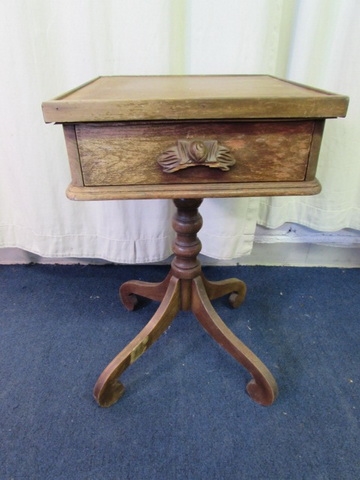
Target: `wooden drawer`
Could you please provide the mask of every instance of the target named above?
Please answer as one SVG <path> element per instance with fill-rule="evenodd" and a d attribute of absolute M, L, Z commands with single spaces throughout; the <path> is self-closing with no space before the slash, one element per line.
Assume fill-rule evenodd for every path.
<path fill-rule="evenodd" d="M 215 184 L 224 183 L 301 182 L 313 180 L 318 156 L 323 122 L 310 120 L 304 121 L 262 121 L 164 122 L 125 122 L 103 123 L 82 123 L 66 126 L 68 143 L 72 152 L 73 169 L 77 170 L 78 186 L 93 187 L 157 185 L 159 189 L 173 185 Z M 162 153 L 175 146 L 179 140 L 200 141 L 216 140 L 219 144 L 227 149 L 236 162 L 227 171 L 202 165 L 198 165 L 171 173 L 165 173 L 157 160 Z"/>

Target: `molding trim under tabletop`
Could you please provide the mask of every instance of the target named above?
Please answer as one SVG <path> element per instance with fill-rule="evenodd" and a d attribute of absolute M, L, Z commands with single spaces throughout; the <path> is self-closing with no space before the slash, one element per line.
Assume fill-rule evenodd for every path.
<path fill-rule="evenodd" d="M 205 184 L 196 184 L 182 185 L 172 184 L 157 186 L 159 185 L 132 185 L 112 186 L 90 187 L 80 187 L 70 184 L 66 192 L 68 198 L 72 200 L 102 200 L 147 199 L 166 199 L 187 198 L 218 198 L 241 197 L 306 195 L 315 195 L 321 191 L 321 186 L 318 180 L 314 180 L 305 182 L 270 182 L 242 184 L 236 183 Z"/>

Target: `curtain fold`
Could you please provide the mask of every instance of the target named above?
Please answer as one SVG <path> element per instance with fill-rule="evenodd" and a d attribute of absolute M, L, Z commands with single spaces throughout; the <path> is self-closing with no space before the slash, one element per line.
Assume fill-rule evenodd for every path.
<path fill-rule="evenodd" d="M 322 191 L 319 195 L 311 197 L 275 198 L 262 198 L 260 202 L 258 223 L 274 229 L 286 222 L 293 222 L 324 232 L 338 231 L 345 228 L 360 229 L 360 151 L 359 143 L 360 133 L 360 91 L 358 87 L 360 79 L 360 64 L 359 60 L 360 42 L 360 31 L 358 27 L 360 16 L 360 3 L 355 0 L 338 1 L 334 0 L 302 0 L 297 2 L 297 7 L 287 72 L 287 78 L 296 81 L 350 96 L 349 110 L 346 119 L 328 120 L 325 129 L 318 166 L 317 176 L 322 185 Z"/>
<path fill-rule="evenodd" d="M 170 220 L 174 210 L 172 202 L 164 200 L 129 201 L 71 202 L 64 196 L 70 177 L 61 126 L 44 125 L 41 110 L 42 102 L 100 75 L 203 74 L 219 73 L 224 74 L 264 73 L 281 76 L 351 95 L 349 118 L 330 122 L 326 130 L 319 170 L 324 192 L 319 197 L 286 199 L 209 199 L 204 201 L 200 210 L 204 218 L 204 226 L 200 233 L 204 254 L 219 259 L 235 258 L 250 252 L 257 221 L 269 227 L 292 221 L 324 230 L 348 227 L 359 228 L 359 149 L 356 140 L 359 136 L 358 88 L 359 68 L 358 56 L 360 35 L 357 26 L 360 10 L 357 0 L 338 1 L 334 0 L 301 1 L 289 0 L 225 0 L 218 2 L 203 0 L 64 0 L 17 0 L 3 0 L 0 4 L 1 111 L 0 118 L 0 247 L 17 247 L 47 257 L 99 258 L 121 263 L 139 263 L 162 260 L 170 255 L 173 236 Z"/>

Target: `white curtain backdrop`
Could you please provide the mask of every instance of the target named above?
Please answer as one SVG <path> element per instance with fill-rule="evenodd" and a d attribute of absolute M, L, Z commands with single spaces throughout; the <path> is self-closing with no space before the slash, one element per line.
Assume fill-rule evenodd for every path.
<path fill-rule="evenodd" d="M 323 232 L 334 232 L 345 228 L 360 229 L 360 54 L 360 2 L 356 0 L 299 0 L 297 4 L 296 14 L 294 18 L 291 51 L 288 61 L 286 77 L 299 82 L 317 86 L 324 89 L 350 95 L 350 103 L 346 119 L 327 120 L 317 174 L 323 188 L 320 195 L 308 197 L 296 197 L 261 199 L 258 223 L 274 229 L 286 222 L 298 223 Z"/>
<path fill-rule="evenodd" d="M 174 209 L 171 201 L 162 200 L 90 202 L 71 202 L 64 196 L 70 177 L 61 126 L 44 125 L 40 103 L 99 75 L 200 74 L 236 74 L 259 73 L 271 74 L 349 95 L 351 99 L 348 119 L 328 122 L 320 161 L 319 176 L 324 191 L 318 197 L 286 199 L 206 199 L 200 210 L 204 218 L 204 226 L 200 233 L 204 254 L 216 258 L 236 258 L 251 251 L 256 222 L 273 227 L 288 221 L 297 222 L 319 230 L 332 231 L 348 227 L 360 229 L 359 210 L 359 141 L 360 136 L 359 99 L 360 3 L 356 0 L 112 0 L 0 0 L 1 109 L 0 114 L 0 247 L 15 247 L 47 257 L 100 258 L 121 263 L 130 263 L 158 261 L 170 256 L 173 236 L 170 220 Z"/>

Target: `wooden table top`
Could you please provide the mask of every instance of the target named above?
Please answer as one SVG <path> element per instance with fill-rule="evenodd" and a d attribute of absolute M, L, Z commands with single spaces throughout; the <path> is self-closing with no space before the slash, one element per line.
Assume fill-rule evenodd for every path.
<path fill-rule="evenodd" d="M 105 76 L 96 78 L 85 84 L 52 100 L 43 103 L 44 118 L 46 122 L 66 123 L 104 121 L 205 119 L 213 119 L 306 118 L 321 118 L 342 117 L 346 115 L 348 100 L 346 96 L 335 94 L 266 75 L 206 75 L 202 76 Z"/>

